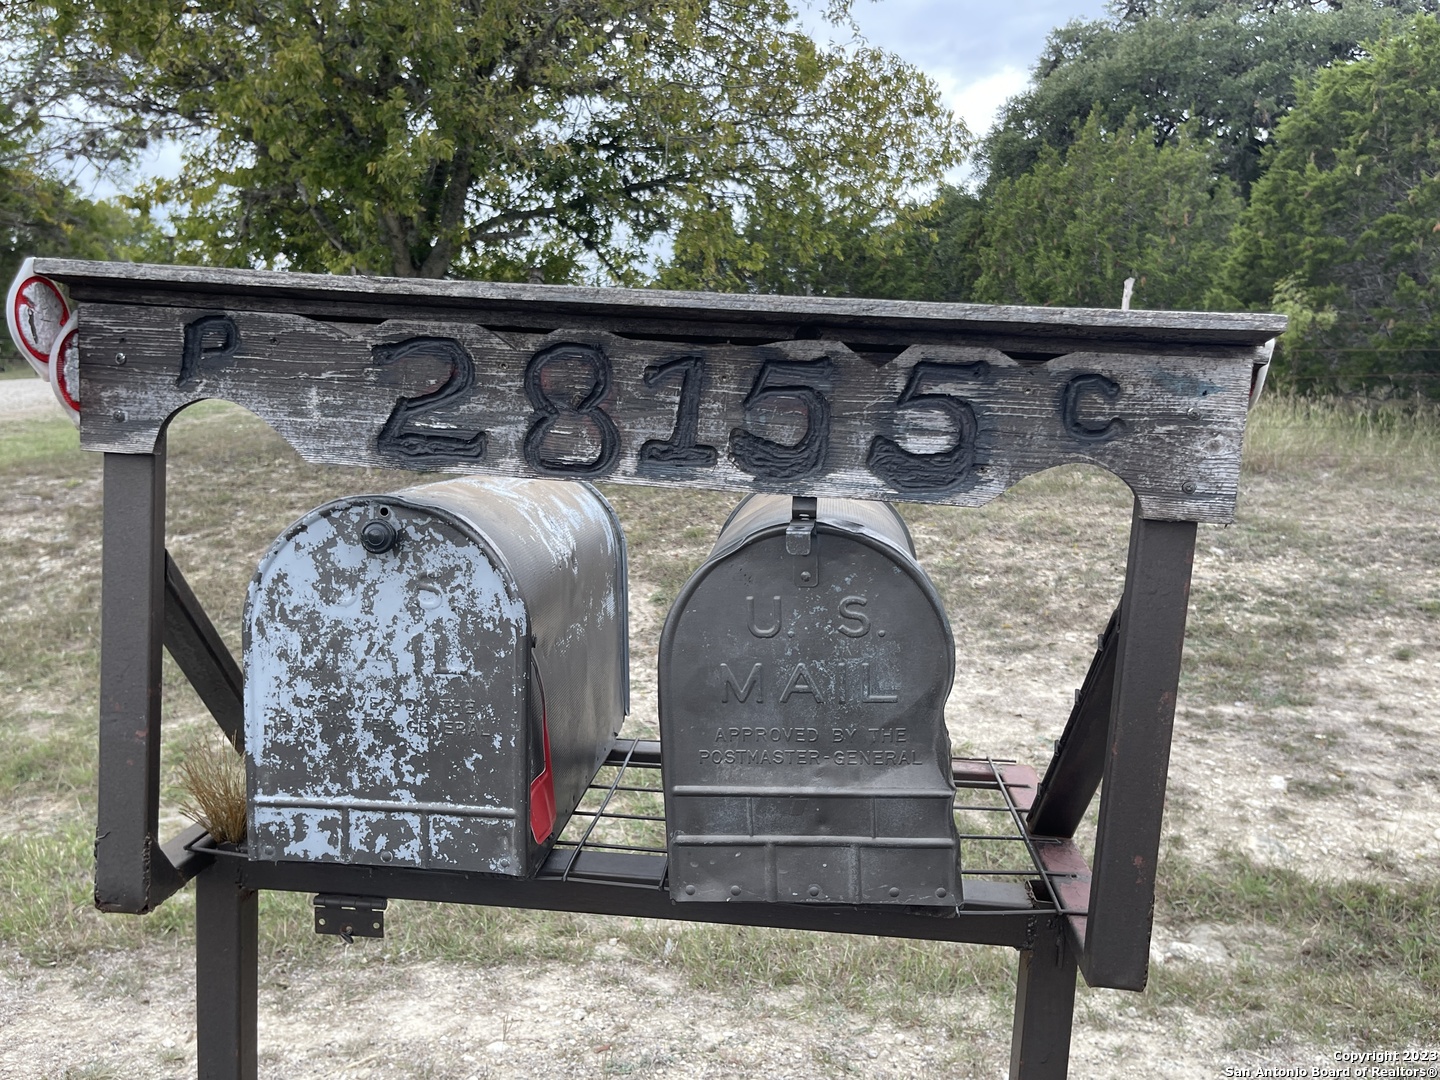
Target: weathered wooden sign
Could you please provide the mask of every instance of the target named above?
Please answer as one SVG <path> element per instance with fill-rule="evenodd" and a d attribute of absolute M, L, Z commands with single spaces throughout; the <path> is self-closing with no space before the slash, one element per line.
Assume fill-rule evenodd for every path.
<path fill-rule="evenodd" d="M 30 272 L 66 284 L 77 304 L 81 445 L 110 452 L 149 453 L 170 417 L 194 401 L 221 397 L 265 418 L 307 461 L 980 505 L 1031 473 L 1072 461 L 1099 465 L 1126 481 L 1149 518 L 1224 522 L 1233 517 L 1246 412 L 1254 378 L 1284 322 L 1279 316 L 1104 312 L 424 282 L 37 261 Z"/>

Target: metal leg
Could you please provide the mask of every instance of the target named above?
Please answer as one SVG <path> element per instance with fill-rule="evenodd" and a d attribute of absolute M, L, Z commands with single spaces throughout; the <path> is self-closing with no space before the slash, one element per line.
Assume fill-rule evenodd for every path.
<path fill-rule="evenodd" d="M 236 750 L 244 750 L 243 677 L 240 669 L 205 611 L 167 551 L 165 555 L 165 646 Z"/>
<path fill-rule="evenodd" d="M 160 848 L 158 821 L 162 646 L 165 602 L 164 546 L 165 496 L 165 458 L 163 441 L 153 455 L 109 454 L 105 456 L 99 732 L 99 775 L 95 902 L 104 911 L 147 913 L 182 883 Z"/>
<path fill-rule="evenodd" d="M 1137 505 L 1132 528 L 1125 590 L 1120 611 L 1118 648 L 1100 803 L 1085 948 L 1080 964 L 1090 986 L 1143 990 L 1147 979 L 1155 881 L 1178 679 L 1181 665 L 1196 529 L 1196 523 L 1144 520 Z"/>
<path fill-rule="evenodd" d="M 1099 787 L 1103 773 L 1114 683 L 1120 613 L 1117 608 L 1101 637 L 1101 642 L 1040 786 L 1027 821 L 1030 832 L 1035 835 L 1073 837 Z"/>
<path fill-rule="evenodd" d="M 1062 921 L 1057 919 L 1031 950 L 1020 951 L 1009 1078 L 1013 1080 L 1063 1080 L 1067 1077 L 1076 983 L 1076 959 Z"/>
<path fill-rule="evenodd" d="M 258 925 L 258 892 L 241 888 L 227 860 L 220 860 L 196 877 L 197 896 L 196 919 L 197 1074 L 200 1080 L 257 1080 Z"/>

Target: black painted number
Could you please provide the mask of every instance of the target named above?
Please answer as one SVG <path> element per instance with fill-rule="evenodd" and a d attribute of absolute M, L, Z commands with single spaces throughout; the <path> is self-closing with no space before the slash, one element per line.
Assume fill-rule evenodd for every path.
<path fill-rule="evenodd" d="M 484 431 L 468 433 L 448 429 L 416 426 L 418 420 L 464 398 L 473 387 L 475 380 L 474 363 L 467 349 L 455 338 L 415 337 L 398 343 L 374 346 L 373 357 L 381 365 L 418 360 L 437 360 L 447 368 L 447 377 L 437 389 L 411 397 L 400 397 L 377 436 L 377 449 L 412 459 L 422 459 L 436 464 L 476 460 L 484 456 L 488 438 Z"/>
<path fill-rule="evenodd" d="M 719 456 L 715 447 L 697 443 L 700 400 L 707 382 L 703 358 L 696 356 L 686 356 L 666 363 L 648 367 L 644 374 L 644 384 L 651 389 L 673 376 L 679 376 L 680 386 L 674 427 L 669 440 L 647 440 L 641 447 L 638 460 L 640 467 L 683 468 L 713 468 Z"/>
<path fill-rule="evenodd" d="M 536 413 L 524 438 L 523 451 L 528 464 L 538 472 L 567 477 L 587 477 L 605 474 L 612 469 L 619 455 L 620 437 L 614 421 L 600 406 L 611 388 L 611 362 L 599 348 L 589 344 L 563 343 L 540 351 L 531 358 L 524 375 L 525 392 Z M 555 400 L 546 386 L 546 369 L 569 367 L 576 364 L 588 369 L 592 384 L 578 400 Z M 593 459 L 577 461 L 547 457 L 547 441 L 552 432 L 558 438 L 589 441 L 578 429 L 589 427 L 598 446 Z"/>
<path fill-rule="evenodd" d="M 797 442 L 789 444 L 773 441 L 738 427 L 731 430 L 729 453 L 741 469 L 760 479 L 773 480 L 791 480 L 811 475 L 823 466 L 829 445 L 831 409 L 826 393 L 833 380 L 833 364 L 828 360 L 814 361 L 768 361 L 762 366 L 750 391 L 742 404 L 747 416 L 762 408 L 782 416 L 798 405 L 805 416 L 805 432 Z"/>
<path fill-rule="evenodd" d="M 924 408 L 942 412 L 952 430 L 955 444 L 947 449 L 930 453 L 917 453 L 904 449 L 897 441 L 878 435 L 871 442 L 866 462 L 870 471 L 897 491 L 910 493 L 946 491 L 961 483 L 974 466 L 977 423 L 973 406 L 966 399 L 947 393 L 925 392 L 925 385 L 944 379 L 982 376 L 989 367 L 983 363 L 951 365 L 922 361 L 916 364 L 904 389 L 895 402 L 896 410 Z"/>

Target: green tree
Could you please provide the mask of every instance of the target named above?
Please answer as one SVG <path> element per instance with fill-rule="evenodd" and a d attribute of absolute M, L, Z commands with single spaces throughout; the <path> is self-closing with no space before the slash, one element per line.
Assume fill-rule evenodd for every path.
<path fill-rule="evenodd" d="M 115 202 L 91 200 L 80 193 L 74 182 L 61 174 L 43 129 L 44 104 L 33 95 L 33 73 L 7 54 L 0 57 L 0 291 L 8 287 L 24 258 L 38 254 L 84 258 L 127 258 L 139 250 L 153 234 L 146 219 Z M 0 333 L 0 365 L 8 366 L 17 357 L 8 334 Z"/>
<path fill-rule="evenodd" d="M 633 282 L 652 239 L 725 208 L 749 220 L 807 200 L 894 210 L 908 187 L 932 179 L 955 158 L 960 134 L 929 80 L 887 54 L 866 46 L 824 49 L 798 30 L 785 0 L 193 0 L 56 0 L 55 37 L 88 111 L 181 134 L 187 149 L 180 179 L 149 186 L 148 197 L 181 205 L 177 253 L 214 262 L 337 272 L 570 279 L 587 267 Z M 830 16 L 843 20 L 851 0 L 830 0 Z"/>
<path fill-rule="evenodd" d="M 1032 168 L 1017 179 L 1001 179 L 988 194 L 976 295 L 982 301 L 1110 308 L 1120 306 L 1125 278 L 1135 277 L 1133 307 L 1189 309 L 1199 308 L 1222 268 L 1227 237 L 1242 207 L 1230 181 L 1213 177 L 1213 150 L 1182 131 L 1176 143 L 1158 147 L 1133 115 L 1119 131 L 1106 132 L 1097 109 L 1077 130 L 1066 155 L 1047 145 Z"/>
<path fill-rule="evenodd" d="M 1371 45 L 1367 58 L 1322 72 L 1276 132 L 1276 145 L 1237 229 L 1224 281 L 1229 297 L 1254 307 L 1281 307 L 1303 317 L 1282 341 L 1285 371 L 1303 386 L 1374 374 L 1440 374 L 1440 21 L 1420 15 L 1393 38 Z"/>
<path fill-rule="evenodd" d="M 979 199 L 960 188 L 945 186 L 931 202 L 906 205 L 884 216 L 812 203 L 804 210 L 770 204 L 767 212 L 737 223 L 730 208 L 691 218 L 677 236 L 672 257 L 657 278 L 663 287 L 721 291 L 865 297 L 941 301 L 969 301 L 976 276 L 981 219 Z"/>
<path fill-rule="evenodd" d="M 993 179 L 1016 178 L 1038 161 L 1044 146 L 1065 151 L 1083 119 L 1099 107 L 1102 126 L 1114 131 L 1134 111 L 1159 142 L 1175 142 L 1183 129 L 1220 147 L 1217 168 L 1247 191 L 1259 173 L 1260 154 L 1279 119 L 1294 105 L 1297 84 L 1320 68 L 1354 59 L 1362 53 L 1361 42 L 1377 37 L 1389 19 L 1438 6 L 1433 0 L 1206 0 L 1128 0 L 1112 4 L 1109 19 L 1070 23 L 1053 31 L 1035 67 L 1030 88 L 1007 103 L 1002 118 L 985 142 L 983 154 Z"/>

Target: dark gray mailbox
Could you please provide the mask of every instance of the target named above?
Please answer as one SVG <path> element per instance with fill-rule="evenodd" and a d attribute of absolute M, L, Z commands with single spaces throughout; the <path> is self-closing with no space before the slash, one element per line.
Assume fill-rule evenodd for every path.
<path fill-rule="evenodd" d="M 527 876 L 534 873 L 602 761 L 627 712 L 626 564 L 623 536 L 610 505 L 588 484 L 538 480 L 456 479 L 388 494 L 340 498 L 309 513 L 276 540 L 251 583 L 245 618 L 245 717 L 249 772 L 249 854 L 255 859 L 379 863 Z"/>
<path fill-rule="evenodd" d="M 661 739 L 672 896 L 677 900 L 793 901 L 954 905 L 959 901 L 958 845 L 952 810 L 954 792 L 944 708 L 954 675 L 953 639 L 939 596 L 917 562 L 905 523 L 889 505 L 853 500 L 754 495 L 742 502 L 723 529 L 710 556 L 681 592 L 662 631 L 659 680 Z"/>

